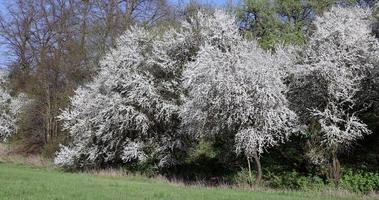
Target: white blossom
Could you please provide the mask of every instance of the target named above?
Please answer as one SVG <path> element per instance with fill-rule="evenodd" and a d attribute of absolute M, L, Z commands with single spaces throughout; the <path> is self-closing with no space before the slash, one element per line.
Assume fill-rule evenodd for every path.
<path fill-rule="evenodd" d="M 312 36 L 302 56 L 303 58 L 302 63 L 296 67 L 294 79 L 291 85 L 290 99 L 293 103 L 294 107 L 302 118 L 302 123 L 308 123 L 315 118 L 320 126 L 320 138 L 322 152 L 327 153 L 333 151 L 337 151 L 348 146 L 358 139 L 371 132 L 367 127 L 356 115 L 357 94 L 362 88 L 362 81 L 373 67 L 372 61 L 379 55 L 379 47 L 378 42 L 371 34 L 370 20 L 371 10 L 357 7 L 349 8 L 338 8 L 334 7 L 322 16 L 316 18 L 315 23 L 316 31 Z M 310 157 L 321 157 L 316 155 L 313 149 Z"/>
<path fill-rule="evenodd" d="M 134 160 L 139 160 L 141 161 L 146 160 L 147 156 L 143 150 L 144 144 L 141 142 L 129 142 L 124 148 L 123 152 L 122 159 L 127 162 Z"/>
<path fill-rule="evenodd" d="M 0 71 L 0 140 L 4 141 L 17 131 L 16 130 L 17 126 L 16 126 L 19 115 L 23 107 L 27 102 L 28 101 L 27 97 L 23 94 L 21 94 L 15 97 L 12 97 L 9 93 L 5 86 L 6 86 L 7 78 L 7 73 L 1 70 Z"/>
<path fill-rule="evenodd" d="M 196 53 L 197 35 L 193 34 L 195 30 L 185 22 L 186 25 L 177 29 L 172 29 L 162 34 L 139 27 L 134 27 L 122 35 L 117 42 L 117 46 L 108 53 L 101 62 L 100 72 L 91 83 L 77 90 L 71 101 L 71 107 L 63 111 L 60 117 L 65 127 L 70 133 L 74 141 L 57 154 L 56 164 L 63 166 L 76 165 L 75 163 L 62 163 L 59 158 L 61 153 L 66 154 L 65 148 L 71 148 L 76 149 L 73 156 L 85 165 L 98 165 L 106 163 L 129 162 L 137 160 L 144 160 L 153 155 L 158 159 L 163 159 L 167 153 L 174 159 L 174 155 L 185 149 L 183 144 L 178 145 L 181 135 L 177 131 L 180 122 L 178 118 L 180 100 L 182 92 L 180 88 L 181 75 L 184 65 Z"/>
<path fill-rule="evenodd" d="M 182 109 L 183 127 L 190 134 L 199 137 L 230 133 L 235 134 L 235 143 L 237 152 L 243 152 L 249 157 L 255 153 L 262 153 L 264 149 L 285 141 L 292 132 L 296 116 L 288 107 L 285 95 L 286 88 L 282 80 L 284 72 L 280 70 L 281 64 L 287 63 L 279 56 L 274 56 L 264 51 L 254 42 L 248 42 L 240 36 L 234 18 L 218 10 L 214 16 L 207 17 L 210 29 L 214 29 L 215 35 L 206 38 L 205 43 L 200 47 L 200 51 L 194 61 L 189 63 L 184 73 L 184 86 L 188 91 L 189 96 Z"/>
<path fill-rule="evenodd" d="M 66 146 L 60 146 L 60 150 L 59 154 L 55 157 L 54 162 L 56 165 L 64 167 L 69 167 L 74 165 L 75 163 L 75 158 L 78 153 L 77 149 L 75 148 L 70 148 Z"/>

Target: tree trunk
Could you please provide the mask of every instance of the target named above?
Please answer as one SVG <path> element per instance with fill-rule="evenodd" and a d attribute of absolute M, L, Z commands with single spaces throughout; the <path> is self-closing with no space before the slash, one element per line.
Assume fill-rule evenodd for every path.
<path fill-rule="evenodd" d="M 253 154 L 253 157 L 255 161 L 257 168 L 256 181 L 256 185 L 260 185 L 262 180 L 262 169 L 260 159 L 257 152 Z"/>
<path fill-rule="evenodd" d="M 249 181 L 248 182 L 251 188 L 253 181 L 251 169 L 250 157 L 247 156 L 248 167 L 249 173 Z"/>
<path fill-rule="evenodd" d="M 339 162 L 336 151 L 333 151 L 331 158 L 331 164 L 329 174 L 331 180 L 332 180 L 336 187 L 340 186 L 339 185 L 340 180 L 341 176 L 340 162 Z"/>

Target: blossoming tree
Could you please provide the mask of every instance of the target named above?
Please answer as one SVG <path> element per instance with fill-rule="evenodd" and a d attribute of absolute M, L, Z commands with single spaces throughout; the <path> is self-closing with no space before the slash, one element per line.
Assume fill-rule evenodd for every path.
<path fill-rule="evenodd" d="M 199 52 L 193 62 L 189 63 L 184 73 L 184 87 L 188 92 L 188 97 L 182 109 L 183 125 L 186 130 L 195 137 L 207 137 L 215 135 L 226 135 L 231 134 L 235 139 L 236 153 L 243 153 L 247 158 L 250 170 L 250 161 L 253 157 L 257 166 L 257 172 L 256 183 L 260 183 L 262 176 L 262 171 L 259 157 L 264 150 L 285 141 L 294 130 L 297 115 L 288 108 L 288 103 L 285 96 L 286 87 L 282 80 L 285 73 L 280 69 L 290 64 L 289 57 L 271 55 L 260 48 L 256 43 L 245 40 L 240 34 L 234 18 L 220 11 L 207 18 L 208 25 L 216 34 L 206 39 Z"/>
<path fill-rule="evenodd" d="M 56 157 L 55 162 L 59 166 L 70 167 L 97 166 L 102 165 L 122 163 L 148 159 L 158 160 L 158 166 L 162 167 L 172 165 L 178 162 L 177 158 L 186 148 L 184 140 L 186 136 L 178 131 L 180 125 L 179 112 L 183 94 L 181 84 L 183 68 L 196 55 L 199 46 L 205 38 L 209 38 L 214 33 L 208 26 L 205 14 L 199 13 L 197 18 L 203 20 L 200 24 L 194 19 L 183 21 L 180 27 L 176 29 L 171 29 L 162 34 L 153 30 L 149 31 L 140 27 L 135 27 L 129 30 L 118 39 L 116 48 L 112 49 L 105 57 L 100 64 L 100 72 L 91 83 L 77 90 L 71 101 L 72 106 L 64 111 L 60 117 L 73 139 L 72 143 L 61 148 Z"/>
<path fill-rule="evenodd" d="M 10 109 L 11 97 L 4 87 L 5 83 L 5 73 L 1 71 L 0 72 L 0 137 L 3 141 L 4 140 L 8 137 L 14 132 L 15 126 L 15 122 Z"/>
<path fill-rule="evenodd" d="M 322 16 L 317 18 L 314 23 L 316 29 L 304 51 L 300 65 L 296 67 L 295 77 L 291 85 L 290 100 L 293 102 L 294 108 L 299 114 L 303 123 L 313 124 L 313 130 L 310 137 L 314 143 L 311 148 L 308 154 L 312 161 L 319 163 L 330 163 L 330 176 L 337 184 L 340 177 L 340 169 L 337 154 L 357 140 L 370 132 L 366 125 L 357 116 L 357 94 L 361 89 L 363 80 L 373 67 L 373 62 L 379 54 L 379 45 L 377 40 L 371 33 L 370 21 L 371 11 L 367 9 L 355 7 L 353 8 L 336 8 L 336 6 Z"/>
<path fill-rule="evenodd" d="M 21 94 L 16 97 L 11 96 L 6 88 L 7 82 L 7 75 L 5 71 L 0 70 L 0 140 L 4 141 L 16 132 L 16 127 L 17 129 L 16 123 L 18 119 L 18 116 L 26 102 L 28 101 L 26 97 L 26 96 Z"/>

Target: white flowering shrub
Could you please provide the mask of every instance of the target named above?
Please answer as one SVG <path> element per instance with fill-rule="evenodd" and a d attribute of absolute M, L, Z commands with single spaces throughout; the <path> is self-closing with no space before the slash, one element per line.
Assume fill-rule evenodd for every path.
<path fill-rule="evenodd" d="M 373 67 L 367 75 L 367 76 L 363 82 L 363 86 L 360 92 L 359 93 L 359 99 L 357 102 L 359 105 L 360 103 L 363 108 L 368 106 L 367 110 L 372 110 L 368 112 L 370 112 L 379 113 L 379 56 L 376 56 L 369 60 L 371 61 L 369 62 L 373 64 Z M 372 31 L 374 36 L 378 39 L 379 39 L 379 1 L 372 9 L 373 11 L 372 16 L 373 14 Z"/>
<path fill-rule="evenodd" d="M 240 35 L 234 18 L 218 10 L 213 16 L 207 18 L 208 27 L 215 30 L 213 35 L 207 37 L 194 61 L 189 63 L 184 73 L 184 87 L 189 93 L 182 110 L 183 129 L 194 137 L 211 137 L 219 135 L 223 137 L 231 134 L 235 139 L 236 153 L 244 153 L 248 158 L 255 157 L 257 161 L 259 155 L 266 149 L 285 141 L 292 132 L 296 124 L 296 114 L 289 109 L 285 94 L 287 90 L 286 86 L 283 82 L 285 71 L 289 66 L 291 62 L 290 56 L 271 55 L 263 50 L 254 42 L 249 42 Z M 279 49 L 282 53 L 286 51 Z"/>
<path fill-rule="evenodd" d="M 155 46 L 156 36 L 142 28 L 134 27 L 118 39 L 117 47 L 111 50 L 102 61 L 100 71 L 93 82 L 77 90 L 71 101 L 72 107 L 64 111 L 60 116 L 64 123 L 64 127 L 69 131 L 74 141 L 68 147 L 62 147 L 55 160 L 56 165 L 71 166 L 77 164 L 81 166 L 109 164 L 120 162 L 145 159 L 144 143 L 151 143 L 153 139 L 159 141 L 160 136 L 174 131 L 175 123 L 171 123 L 175 120 L 178 109 L 175 103 L 175 98 L 169 94 L 172 90 L 171 78 L 160 81 L 159 76 L 166 76 L 171 70 L 165 72 L 163 67 L 159 66 L 154 60 L 154 53 L 160 52 Z M 73 164 L 72 161 L 79 161 Z"/>
<path fill-rule="evenodd" d="M 6 80 L 5 79 L 5 73 L 1 71 L 0 72 L 0 140 L 4 140 L 12 134 L 15 130 L 15 120 L 11 112 L 10 104 L 11 104 L 12 99 L 10 95 L 5 89 Z"/>
<path fill-rule="evenodd" d="M 58 156 L 55 157 L 54 162 L 55 164 L 60 166 L 62 167 L 66 167 L 68 168 L 73 166 L 76 164 L 78 164 L 78 160 L 74 160 L 77 159 L 78 159 L 79 152 L 78 151 L 79 147 L 75 146 L 70 148 L 71 147 L 61 145 L 60 148 L 60 150 Z"/>
<path fill-rule="evenodd" d="M 28 101 L 25 95 L 21 94 L 16 97 L 12 97 L 6 89 L 7 75 L 5 72 L 0 70 L 0 141 L 6 141 L 6 139 L 16 132 L 17 125 L 16 127 L 16 125 L 18 116 L 26 102 Z"/>
<path fill-rule="evenodd" d="M 221 138 L 228 148 L 232 147 L 236 153 L 246 155 L 249 164 L 252 157 L 256 161 L 259 176 L 261 176 L 260 157 L 266 150 L 284 142 L 304 125 L 315 127 L 309 136 L 315 142 L 307 155 L 314 161 L 318 162 L 332 158 L 334 167 L 338 165 L 336 153 L 370 132 L 365 124 L 359 120 L 357 112 L 357 95 L 362 89 L 362 82 L 370 72 L 378 54 L 378 41 L 371 35 L 370 24 L 371 11 L 360 8 L 334 8 L 315 20 L 316 31 L 302 52 L 293 47 L 277 47 L 274 52 L 265 52 L 253 41 L 247 40 L 241 36 L 234 17 L 218 10 L 211 14 L 200 13 L 193 19 L 183 21 L 179 27 L 162 33 L 134 26 L 118 39 L 116 47 L 108 52 L 101 62 L 99 72 L 90 83 L 76 90 L 75 94 L 71 99 L 71 106 L 62 112 L 60 116 L 64 127 L 70 134 L 72 142 L 64 146 L 57 152 L 55 163 L 59 166 L 70 168 L 114 165 L 142 161 L 152 162 L 159 167 L 168 167 L 179 163 L 192 143 L 204 138 L 217 140 Z"/>
<path fill-rule="evenodd" d="M 301 64 L 297 66 L 294 74 L 294 78 L 291 84 L 291 91 L 289 94 L 289 98 L 294 108 L 298 113 L 302 122 L 307 123 L 315 124 L 310 136 L 313 145 L 308 154 L 312 161 L 316 163 L 328 162 L 332 164 L 335 170 L 339 165 L 336 154 L 340 151 L 353 144 L 353 142 L 371 132 L 367 127 L 357 116 L 357 94 L 362 90 L 362 82 L 373 67 L 373 62 L 379 54 L 379 45 L 377 40 L 371 33 L 371 11 L 367 9 L 356 7 L 351 8 L 333 8 L 320 17 L 317 17 L 314 23 L 316 29 L 303 53 Z"/>
<path fill-rule="evenodd" d="M 71 107 L 63 111 L 60 118 L 73 139 L 72 143 L 62 147 L 56 156 L 55 163 L 60 166 L 69 167 L 97 166 L 111 164 L 124 163 L 143 160 L 157 160 L 158 167 L 166 167 L 178 163 L 178 157 L 187 149 L 183 140 L 187 137 L 178 131 L 180 126 L 179 112 L 183 94 L 182 85 L 182 73 L 186 64 L 197 54 L 200 43 L 210 35 L 219 33 L 212 33 L 208 28 L 207 20 L 203 14 L 199 13 L 198 18 L 183 22 L 179 29 L 172 29 L 162 34 L 135 27 L 125 33 L 118 39 L 116 47 L 110 51 L 100 63 L 100 72 L 91 83 L 77 90 L 71 101 Z M 204 20 L 199 23 L 198 19 Z"/>

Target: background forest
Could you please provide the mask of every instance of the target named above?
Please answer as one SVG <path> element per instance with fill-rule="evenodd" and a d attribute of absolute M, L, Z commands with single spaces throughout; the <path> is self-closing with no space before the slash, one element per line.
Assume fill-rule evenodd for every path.
<path fill-rule="evenodd" d="M 356 192 L 379 191 L 379 8 L 376 0 L 264 0 L 226 1 L 222 7 L 198 1 L 178 2 L 159 0 L 16 0 L 6 2 L 0 20 L 0 35 L 3 48 L 11 59 L 0 71 L 0 137 L 12 154 L 39 155 L 54 161 L 56 165 L 68 170 L 82 170 L 104 168 L 118 168 L 151 176 L 160 175 L 190 183 L 200 181 L 206 184 L 262 185 L 275 188 L 302 189 L 336 186 Z"/>

